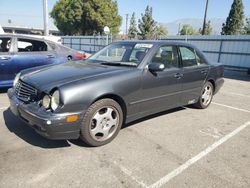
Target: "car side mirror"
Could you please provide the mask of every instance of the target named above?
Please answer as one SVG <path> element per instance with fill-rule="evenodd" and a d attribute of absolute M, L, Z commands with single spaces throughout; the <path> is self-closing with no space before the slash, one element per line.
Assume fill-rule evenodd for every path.
<path fill-rule="evenodd" d="M 165 69 L 165 65 L 161 63 L 150 63 L 148 66 L 149 71 L 156 72 L 163 71 Z"/>

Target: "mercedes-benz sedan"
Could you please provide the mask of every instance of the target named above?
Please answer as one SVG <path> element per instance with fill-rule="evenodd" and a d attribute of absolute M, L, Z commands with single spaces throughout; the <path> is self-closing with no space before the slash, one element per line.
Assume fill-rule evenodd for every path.
<path fill-rule="evenodd" d="M 211 102 L 214 94 L 219 90 L 223 83 L 223 66 L 218 63 L 213 63 L 208 61 L 200 50 L 190 44 L 184 43 L 157 41 L 123 41 L 111 44 L 84 61 L 74 62 L 70 62 L 63 64 L 25 70 L 16 76 L 13 88 L 8 90 L 8 94 L 10 101 L 10 107 L 13 113 L 19 117 L 36 130 L 39 134 L 51 139 L 77 139 L 80 137 L 83 141 L 92 146 L 98 146 L 106 144 L 115 138 L 123 124 L 130 122 L 148 115 L 185 105 L 193 105 L 202 109 L 207 108 Z"/>

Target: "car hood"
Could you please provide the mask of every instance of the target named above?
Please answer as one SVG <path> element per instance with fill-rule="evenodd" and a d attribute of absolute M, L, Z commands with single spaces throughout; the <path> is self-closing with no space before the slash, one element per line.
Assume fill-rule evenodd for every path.
<path fill-rule="evenodd" d="M 112 74 L 123 71 L 127 70 L 129 68 L 123 67 L 119 67 L 102 65 L 94 63 L 80 62 L 70 62 L 66 63 L 52 66 L 47 66 L 40 68 L 37 69 L 27 73 L 22 76 L 21 75 L 21 80 L 27 83 L 32 85 L 37 88 L 44 91 L 50 91 L 52 88 L 61 86 L 61 85 L 65 84 L 79 80 L 86 79 L 94 77 L 103 76 L 107 74 Z"/>

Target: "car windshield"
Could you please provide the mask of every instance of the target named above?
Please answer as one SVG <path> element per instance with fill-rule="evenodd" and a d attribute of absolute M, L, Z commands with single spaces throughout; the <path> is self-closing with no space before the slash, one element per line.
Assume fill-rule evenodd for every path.
<path fill-rule="evenodd" d="M 117 65 L 132 66 L 136 66 L 141 63 L 147 52 L 152 48 L 153 44 L 147 43 L 115 43 L 106 47 L 95 54 L 89 58 L 89 61 L 104 64 L 116 66 Z"/>

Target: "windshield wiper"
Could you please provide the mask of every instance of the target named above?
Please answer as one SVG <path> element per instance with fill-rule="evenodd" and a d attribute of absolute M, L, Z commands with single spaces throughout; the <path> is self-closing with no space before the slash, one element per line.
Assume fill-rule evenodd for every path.
<path fill-rule="evenodd" d="M 135 67 L 138 65 L 136 63 L 130 62 L 103 62 L 100 64 L 104 65 L 119 66 L 130 66 Z"/>

